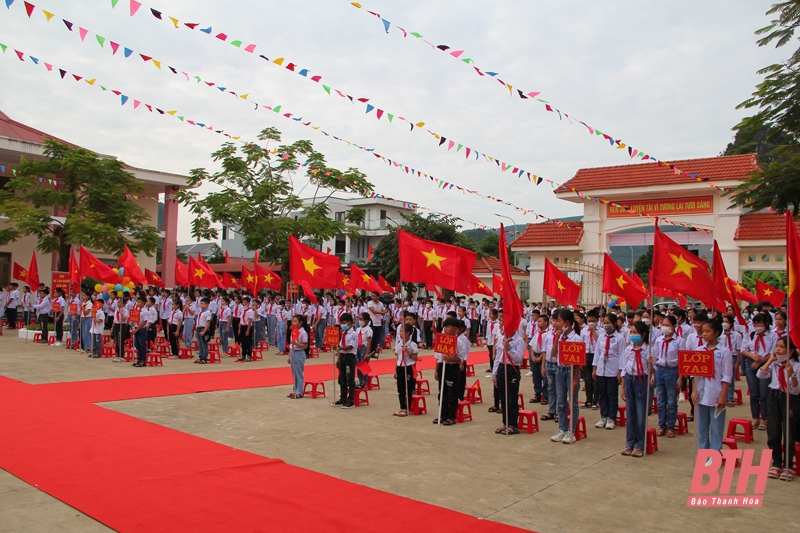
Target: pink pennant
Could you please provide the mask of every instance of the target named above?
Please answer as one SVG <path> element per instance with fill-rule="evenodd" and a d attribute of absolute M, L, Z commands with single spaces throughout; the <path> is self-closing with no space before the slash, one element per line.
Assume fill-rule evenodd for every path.
<path fill-rule="evenodd" d="M 81 27 L 80 29 L 79 27 L 79 32 L 81 40 L 82 41 L 84 41 L 89 31 Z"/>
<path fill-rule="evenodd" d="M 471 150 L 471 148 L 467 147 L 466 150 L 466 154 L 465 158 L 468 158 L 470 154 Z"/>
<path fill-rule="evenodd" d="M 20 51 L 16 50 L 15 51 L 20 60 L 24 62 L 24 53 Z"/>
<path fill-rule="evenodd" d="M 226 41 L 227 39 L 227 35 L 223 33 L 220 33 L 216 35 L 216 38 L 222 40 L 222 41 Z"/>
<path fill-rule="evenodd" d="M 250 53 L 254 53 L 255 49 L 257 45 L 255 44 L 251 44 L 245 47 L 245 51 L 249 52 Z"/>
<path fill-rule="evenodd" d="M 53 67 L 51 64 L 45 62 L 44 64 L 48 71 L 52 71 Z"/>
<path fill-rule="evenodd" d="M 458 50 L 450 53 L 451 56 L 458 58 L 463 54 L 464 50 Z"/>
<path fill-rule="evenodd" d="M 139 2 L 135 0 L 130 0 L 130 15 L 131 17 L 135 16 L 135 15 L 141 6 L 142 4 Z"/>
<path fill-rule="evenodd" d="M 134 99 L 134 106 L 133 104 L 134 109 L 138 108 L 138 106 L 142 103 L 138 100 Z"/>
<path fill-rule="evenodd" d="M 114 55 L 117 53 L 119 46 L 119 44 L 112 41 L 110 41 L 110 45 L 112 49 L 113 53 L 111 54 Z"/>
<path fill-rule="evenodd" d="M 633 149 L 631 154 L 630 157 L 631 159 L 635 157 L 639 152 L 637 149 Z"/>
<path fill-rule="evenodd" d="M 312 77 L 311 78 L 312 81 L 319 82 L 321 80 L 321 76 L 320 75 L 316 75 Z"/>
<path fill-rule="evenodd" d="M 550 105 L 546 104 L 545 103 L 546 110 L 550 112 L 553 112 L 553 110 Z"/>
<path fill-rule="evenodd" d="M 377 119 L 380 120 L 384 113 L 384 111 L 380 109 L 377 109 L 376 115 L 377 113 Z"/>
<path fill-rule="evenodd" d="M 527 93 L 527 96 L 531 97 L 529 98 L 534 98 L 540 94 L 542 93 L 538 92 L 529 92 L 531 93 Z"/>
<path fill-rule="evenodd" d="M 455 142 L 453 140 L 449 140 L 451 141 L 448 141 L 448 151 L 452 149 L 455 145 Z"/>

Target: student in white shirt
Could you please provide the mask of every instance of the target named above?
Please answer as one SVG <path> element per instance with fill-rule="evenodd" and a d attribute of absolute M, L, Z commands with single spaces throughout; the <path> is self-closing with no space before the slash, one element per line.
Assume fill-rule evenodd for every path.
<path fill-rule="evenodd" d="M 219 327 L 220 341 L 222 353 L 227 353 L 229 344 L 231 322 L 232 312 L 230 308 L 230 299 L 227 295 L 222 297 L 222 302 L 219 309 Z"/>
<path fill-rule="evenodd" d="M 632 324 L 629 339 L 630 344 L 625 348 L 621 363 L 621 373 L 625 384 L 622 394 L 623 399 L 626 403 L 627 418 L 626 435 L 626 444 L 621 454 L 626 456 L 643 457 L 645 450 L 645 438 L 647 414 L 647 395 L 648 381 L 652 372 L 648 357 L 648 343 L 649 327 L 640 321 Z"/>
<path fill-rule="evenodd" d="M 400 406 L 400 410 L 394 413 L 394 416 L 403 417 L 408 416 L 408 409 L 411 396 L 415 393 L 416 381 L 415 375 L 416 369 L 415 365 L 419 357 L 417 344 L 410 339 L 415 326 L 408 324 L 403 324 L 398 332 L 399 336 L 395 345 L 395 352 L 397 357 L 394 377 L 397 382 L 397 389 Z M 368 317 L 369 313 L 364 313 Z"/>
<path fill-rule="evenodd" d="M 355 382 L 356 368 L 356 355 L 358 344 L 358 334 L 356 328 L 353 327 L 353 318 L 349 313 L 345 313 L 340 317 L 341 321 L 341 330 L 340 343 L 334 348 L 337 353 L 336 362 L 339 372 L 338 382 L 340 386 L 340 399 L 333 403 L 333 406 L 339 406 L 344 409 L 354 407 Z"/>
<path fill-rule="evenodd" d="M 356 388 L 363 388 L 367 387 L 369 378 L 362 371 L 357 368 L 359 363 L 364 360 L 369 361 L 372 354 L 368 353 L 368 350 L 371 345 L 371 341 L 373 333 L 371 321 L 369 313 L 364 312 L 359 317 L 359 327 L 357 330 L 357 344 L 358 346 L 356 356 L 357 379 Z"/>
<path fill-rule="evenodd" d="M 131 334 L 134 340 L 134 347 L 137 352 L 137 361 L 131 365 L 134 367 L 146 367 L 148 324 L 145 314 L 145 303 L 147 300 L 145 296 L 139 296 L 135 302 L 135 306 L 130 310 L 129 323 L 131 330 Z"/>
<path fill-rule="evenodd" d="M 292 325 L 291 332 L 289 336 L 289 349 L 290 353 L 286 363 L 291 365 L 294 386 L 293 387 L 293 392 L 288 395 L 289 398 L 296 399 L 302 398 L 304 394 L 304 369 L 306 357 L 306 350 L 308 350 L 310 341 L 309 328 L 305 317 L 301 314 L 297 314 L 292 317 Z"/>
<path fill-rule="evenodd" d="M 462 345 L 458 344 L 456 356 L 450 356 L 437 352 L 433 353 L 437 363 L 434 377 L 439 383 L 439 393 L 441 418 L 441 426 L 451 426 L 455 424 L 458 396 L 457 385 L 459 381 L 460 368 L 467 355 L 463 350 Z M 463 322 L 455 318 L 446 318 L 443 322 L 443 333 L 447 335 L 456 335 L 465 328 Z M 440 418 L 438 416 L 432 423 L 440 424 Z"/>
<path fill-rule="evenodd" d="M 97 301 L 92 312 L 92 342 L 93 352 L 91 357 L 96 358 L 101 358 L 102 341 L 102 337 L 105 326 L 105 314 L 103 310 L 103 306 L 102 301 Z"/>
<path fill-rule="evenodd" d="M 62 346 L 63 334 L 63 324 L 65 315 L 67 310 L 66 307 L 66 302 L 64 298 L 64 291 L 60 288 L 56 288 L 54 291 L 55 295 L 51 304 L 51 310 L 55 326 L 55 331 L 56 341 L 53 346 L 59 347 Z"/>
<path fill-rule="evenodd" d="M 666 316 L 661 323 L 661 334 L 652 344 L 652 351 L 648 362 L 655 367 L 655 375 L 651 383 L 651 389 L 655 387 L 658 400 L 658 425 L 657 436 L 675 437 L 674 429 L 677 418 L 678 355 L 679 351 L 683 349 L 683 340 L 674 333 L 677 325 L 677 321 L 674 316 Z"/>
<path fill-rule="evenodd" d="M 211 319 L 212 315 L 208 309 L 209 303 L 209 297 L 203 297 L 200 301 L 200 308 L 196 320 L 196 339 L 198 346 L 198 358 L 194 363 L 204 364 L 208 364 L 208 343 L 211 341 L 210 334 Z"/>
<path fill-rule="evenodd" d="M 571 365 L 557 364 L 561 342 L 582 342 L 580 336 L 575 330 L 575 320 L 573 311 L 561 308 L 555 316 L 554 329 L 558 335 L 557 339 L 553 339 L 549 348 L 557 365 L 556 384 L 556 399 L 559 429 L 557 433 L 551 437 L 551 441 L 570 444 L 576 441 L 573 432 L 579 414 L 578 395 L 580 388 L 579 374 L 580 368 L 575 368 L 570 372 Z M 567 412 L 567 402 L 571 388 L 573 398 L 569 399 L 571 415 Z M 573 379 L 570 387 L 570 377 Z"/>
<path fill-rule="evenodd" d="M 280 300 L 277 315 L 276 330 L 277 328 L 277 343 L 279 355 L 289 355 L 287 340 L 287 334 L 289 331 L 292 318 L 292 311 L 289 304 L 284 300 Z"/>
<path fill-rule="evenodd" d="M 167 331 L 171 349 L 172 357 L 178 357 L 179 335 L 183 320 L 183 314 L 180 307 L 181 305 L 180 300 L 176 299 L 167 299 L 171 305 L 171 308 L 166 315 Z"/>
<path fill-rule="evenodd" d="M 254 325 L 256 321 L 256 317 L 255 310 L 252 308 L 250 298 L 246 296 L 242 300 L 244 308 L 240 323 L 241 355 L 239 362 L 252 362 L 253 339 L 255 335 L 255 329 Z"/>
<path fill-rule="evenodd" d="M 193 347 L 195 323 L 196 315 L 199 310 L 199 306 L 196 302 L 194 295 L 188 293 L 183 308 L 184 321 L 183 326 L 183 333 L 184 345 L 189 348 Z"/>
<path fill-rule="evenodd" d="M 732 382 L 733 363 L 730 352 L 717 341 L 722 332 L 722 326 L 720 320 L 707 320 L 702 326 L 703 336 L 705 343 L 702 349 L 714 351 L 714 378 L 694 377 L 695 384 L 693 394 L 697 412 L 698 448 L 721 451 L 725 427 L 727 395 L 727 389 Z"/>
<path fill-rule="evenodd" d="M 34 298 L 29 286 L 24 286 L 22 290 L 21 299 L 21 304 L 23 315 L 23 321 L 25 325 L 31 324 L 31 316 L 34 312 L 34 308 L 33 306 L 34 302 Z"/>
<path fill-rule="evenodd" d="M 46 289 L 39 290 L 39 301 L 34 306 L 34 307 L 38 322 L 41 328 L 41 343 L 48 344 L 48 339 L 49 333 L 48 328 L 50 317 L 51 307 L 51 303 Z"/>
<path fill-rule="evenodd" d="M 548 405 L 548 399 L 545 366 L 545 356 L 547 331 L 549 324 L 547 317 L 536 312 L 534 315 L 536 318 L 536 323 L 534 324 L 529 337 L 529 346 L 531 353 L 531 361 L 530 365 L 534 390 L 534 396 L 531 400 L 531 403 L 540 403 L 543 405 Z"/>
<path fill-rule="evenodd" d="M 12 330 L 16 329 L 17 323 L 17 315 L 19 303 L 19 298 L 18 283 L 12 282 L 9 287 L 5 300 L 6 316 L 8 323 L 8 329 Z"/>
<path fill-rule="evenodd" d="M 157 304 L 155 297 L 149 297 L 145 308 L 146 318 L 148 325 L 148 346 L 154 346 L 155 341 L 157 334 L 158 315 Z"/>
<path fill-rule="evenodd" d="M 757 314 L 753 319 L 753 330 L 744 338 L 741 351 L 746 360 L 746 370 L 745 375 L 747 382 L 750 398 L 750 404 L 753 427 L 762 430 L 767 430 L 767 418 L 769 387 L 769 379 L 760 379 L 757 374 L 759 368 L 763 365 L 770 354 L 774 352 L 777 336 L 769 330 L 770 320 L 769 316 L 764 314 Z"/>
<path fill-rule="evenodd" d="M 619 325 L 614 314 L 606 314 L 603 319 L 603 330 L 598 337 L 594 355 L 592 375 L 597 383 L 598 402 L 600 406 L 600 419 L 594 427 L 611 430 L 615 429 L 615 422 L 618 411 L 619 386 L 622 382 L 620 364 L 625 346 L 625 340 L 618 330 Z"/>
<path fill-rule="evenodd" d="M 493 385 L 497 388 L 502 408 L 503 426 L 495 431 L 496 434 L 510 435 L 519 434 L 518 423 L 518 414 L 519 410 L 518 399 L 519 386 L 521 377 L 520 370 L 525 354 L 525 341 L 519 333 L 515 332 L 510 338 L 504 335 L 497 338 L 495 342 L 503 344 L 502 355 L 495 358 L 493 366 Z"/>
<path fill-rule="evenodd" d="M 742 337 L 735 329 L 735 325 L 738 319 L 733 315 L 724 315 L 722 319 L 723 335 L 719 338 L 719 342 L 731 352 L 734 368 L 733 372 L 736 377 L 736 369 L 739 364 L 740 351 L 742 346 Z M 728 390 L 727 407 L 734 407 L 734 388 L 732 385 Z"/>

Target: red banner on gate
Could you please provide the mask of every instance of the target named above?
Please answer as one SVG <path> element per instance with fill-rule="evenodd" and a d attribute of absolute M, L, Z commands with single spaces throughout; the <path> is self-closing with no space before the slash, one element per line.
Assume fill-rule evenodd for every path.
<path fill-rule="evenodd" d="M 559 341 L 559 346 L 558 363 L 562 365 L 571 365 L 584 366 L 586 363 L 586 347 L 584 343 L 580 342 Z"/>
<path fill-rule="evenodd" d="M 715 377 L 714 352 L 710 350 L 678 350 L 678 371 L 680 376 Z"/>
<path fill-rule="evenodd" d="M 457 336 L 453 335 L 437 334 L 434 341 L 434 351 L 441 354 L 453 357 L 457 356 Z"/>

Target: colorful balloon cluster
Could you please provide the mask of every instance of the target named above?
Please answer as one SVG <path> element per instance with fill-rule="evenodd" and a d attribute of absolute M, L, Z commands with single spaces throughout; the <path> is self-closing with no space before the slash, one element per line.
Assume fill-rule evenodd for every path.
<path fill-rule="evenodd" d="M 100 283 L 96 284 L 94 288 L 96 292 L 101 293 L 103 299 L 108 301 L 111 292 L 116 292 L 117 296 L 121 298 L 125 293 L 129 293 L 133 290 L 135 286 L 134 282 L 124 275 L 124 267 L 113 268 L 114 272 L 120 275 L 121 283 L 115 283 L 117 284 L 109 283 L 102 284 Z"/>

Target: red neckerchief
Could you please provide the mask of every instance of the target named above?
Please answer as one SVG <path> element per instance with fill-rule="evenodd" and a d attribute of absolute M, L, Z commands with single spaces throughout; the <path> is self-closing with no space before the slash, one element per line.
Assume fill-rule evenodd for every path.
<path fill-rule="evenodd" d="M 766 346 L 764 338 L 764 333 L 757 333 L 756 335 L 755 348 L 758 349 L 758 345 L 760 340 L 762 347 L 762 349 L 766 350 Z"/>
<path fill-rule="evenodd" d="M 787 382 L 786 378 L 784 374 L 784 367 L 778 361 L 777 363 L 778 366 L 776 370 L 777 370 L 778 378 L 780 386 L 780 390 L 785 393 L 787 390 Z"/>
<path fill-rule="evenodd" d="M 725 333 L 725 334 L 727 338 L 728 347 L 730 351 L 733 351 L 732 345 L 731 332 L 729 331 Z"/>
<path fill-rule="evenodd" d="M 635 354 L 636 370 L 636 375 L 640 377 L 644 375 L 644 369 L 643 364 L 641 358 L 641 354 L 643 350 L 640 348 L 636 349 L 635 347 L 633 350 Z"/>
<path fill-rule="evenodd" d="M 607 335 L 606 334 L 605 352 L 604 356 L 605 360 L 608 360 L 610 348 L 611 337 Z"/>
<path fill-rule="evenodd" d="M 667 360 L 668 348 L 669 343 L 676 339 L 672 338 L 666 338 L 665 336 L 663 346 L 663 353 L 662 353 L 665 365 L 667 364 Z"/>

